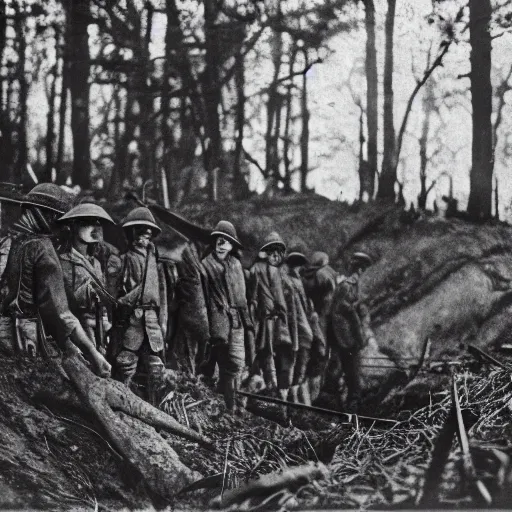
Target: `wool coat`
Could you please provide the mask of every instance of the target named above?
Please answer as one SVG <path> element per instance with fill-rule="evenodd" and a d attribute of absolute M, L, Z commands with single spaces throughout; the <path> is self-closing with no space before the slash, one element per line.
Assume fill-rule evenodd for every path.
<path fill-rule="evenodd" d="M 13 236 L 5 271 L 7 294 L 4 300 L 2 309 L 5 313 L 27 318 L 36 318 L 40 316 L 46 333 L 52 336 L 61 347 L 80 323 L 70 310 L 65 289 L 63 272 L 59 259 L 50 237 L 34 233 L 24 232 Z"/>
<path fill-rule="evenodd" d="M 164 339 L 167 322 L 166 285 L 158 266 L 154 248 L 150 249 L 147 253 L 139 248 L 132 248 L 122 257 L 123 266 L 120 295 L 118 299 L 119 304 L 125 307 L 128 312 L 127 325 L 122 341 L 122 347 L 135 352 L 140 349 L 146 338 L 153 352 L 161 352 L 164 348 Z M 148 258 L 146 279 L 142 290 L 144 272 L 146 264 L 146 257 Z"/>

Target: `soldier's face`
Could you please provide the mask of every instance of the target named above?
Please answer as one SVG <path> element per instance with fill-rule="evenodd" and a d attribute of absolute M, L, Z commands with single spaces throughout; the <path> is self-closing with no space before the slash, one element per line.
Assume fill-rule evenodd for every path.
<path fill-rule="evenodd" d="M 217 256 L 220 260 L 224 260 L 227 256 L 233 249 L 233 245 L 230 241 L 220 235 L 216 240 L 215 245 L 215 252 Z"/>
<path fill-rule="evenodd" d="M 268 256 L 267 260 L 270 265 L 274 266 L 278 266 L 282 263 L 283 259 L 283 253 L 280 249 L 276 248 L 274 248 L 269 250 L 267 254 Z"/>
<path fill-rule="evenodd" d="M 151 241 L 153 237 L 153 233 L 150 227 L 145 226 L 143 227 L 134 227 L 134 245 L 141 248 L 146 249 Z"/>
<path fill-rule="evenodd" d="M 77 222 L 76 235 L 79 241 L 86 244 L 97 243 L 103 239 L 103 230 L 100 221 L 97 219 L 85 219 Z"/>

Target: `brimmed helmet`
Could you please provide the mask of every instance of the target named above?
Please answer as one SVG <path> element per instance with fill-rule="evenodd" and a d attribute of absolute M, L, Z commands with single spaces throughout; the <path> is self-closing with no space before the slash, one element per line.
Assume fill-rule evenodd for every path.
<path fill-rule="evenodd" d="M 96 218 L 114 224 L 113 220 L 110 216 L 101 206 L 91 203 L 83 203 L 76 206 L 70 210 L 57 220 L 60 222 L 66 222 L 75 220 L 83 218 Z"/>
<path fill-rule="evenodd" d="M 25 205 L 30 205 L 46 209 L 63 214 L 71 208 L 74 197 L 57 185 L 52 183 L 42 183 L 37 185 L 29 192 L 25 195 L 21 203 Z"/>
<path fill-rule="evenodd" d="M 314 252 L 311 258 L 311 265 L 315 267 L 321 267 L 325 266 L 329 264 L 329 257 L 327 253 L 321 251 L 317 251 L 315 252 Z"/>
<path fill-rule="evenodd" d="M 155 219 L 153 215 L 149 209 L 145 207 L 137 207 L 128 213 L 128 214 L 122 223 L 122 227 L 126 228 L 139 225 L 145 225 L 151 227 L 155 232 L 155 234 L 159 234 L 162 230 L 156 223 Z"/>
<path fill-rule="evenodd" d="M 364 265 L 365 266 L 369 266 L 373 264 L 373 260 L 372 259 L 367 253 L 360 251 L 353 253 L 351 259 L 352 264 L 354 264 L 359 263 Z"/>
<path fill-rule="evenodd" d="M 284 253 L 285 250 L 286 252 L 286 245 L 280 235 L 276 232 L 272 232 L 265 238 L 264 243 L 259 250 L 259 252 L 266 252 L 266 248 L 267 249 L 271 246 L 276 245 L 281 247 Z"/>
<path fill-rule="evenodd" d="M 227 239 L 239 248 L 243 247 L 241 243 L 238 238 L 236 230 L 234 226 L 231 222 L 222 220 L 217 223 L 217 225 L 211 233 L 211 237 L 222 236 Z"/>
<path fill-rule="evenodd" d="M 308 261 L 307 257 L 301 252 L 297 251 L 292 251 L 287 255 L 286 259 L 286 263 L 292 267 L 305 265 L 309 262 Z"/>

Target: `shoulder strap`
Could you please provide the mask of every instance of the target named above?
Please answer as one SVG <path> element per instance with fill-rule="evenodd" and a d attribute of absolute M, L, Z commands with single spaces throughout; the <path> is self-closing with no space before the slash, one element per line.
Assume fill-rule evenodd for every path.
<path fill-rule="evenodd" d="M 112 296 L 108 291 L 103 284 L 93 272 L 87 266 L 80 262 L 76 261 L 72 261 L 72 263 L 77 265 L 86 270 L 89 275 L 101 292 L 102 293 L 110 300 L 114 303 L 117 303 L 117 299 Z"/>

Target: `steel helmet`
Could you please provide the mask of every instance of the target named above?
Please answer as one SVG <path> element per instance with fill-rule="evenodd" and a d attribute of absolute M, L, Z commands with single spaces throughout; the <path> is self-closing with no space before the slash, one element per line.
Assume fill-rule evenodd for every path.
<path fill-rule="evenodd" d="M 150 227 L 155 230 L 157 234 L 161 233 L 161 229 L 156 223 L 155 219 L 153 215 L 149 209 L 145 207 L 137 207 L 128 213 L 128 214 L 122 223 L 122 227 L 125 228 L 138 225 L 146 225 Z"/>
<path fill-rule="evenodd" d="M 224 237 L 233 243 L 240 248 L 242 248 L 242 245 L 238 238 L 236 230 L 234 226 L 231 222 L 222 220 L 218 222 L 218 223 L 214 229 L 211 233 L 212 237 L 220 236 Z"/>
<path fill-rule="evenodd" d="M 70 210 L 57 220 L 60 222 L 64 222 L 71 221 L 82 218 L 95 218 L 108 222 L 115 224 L 110 215 L 100 206 L 92 203 L 81 203 Z"/>
<path fill-rule="evenodd" d="M 287 255 L 286 259 L 286 263 L 292 267 L 305 265 L 309 262 L 308 261 L 307 257 L 301 252 L 296 251 L 292 251 Z"/>
<path fill-rule="evenodd" d="M 321 267 L 325 266 L 329 264 L 329 257 L 327 253 L 321 251 L 317 251 L 315 252 L 314 252 L 311 258 L 311 265 L 315 267 Z"/>
<path fill-rule="evenodd" d="M 277 245 L 281 247 L 284 253 L 285 250 L 286 252 L 286 245 L 280 235 L 276 232 L 272 232 L 265 238 L 264 243 L 259 250 L 259 252 L 266 252 L 267 248 L 273 245 Z"/>
<path fill-rule="evenodd" d="M 373 260 L 372 259 L 367 253 L 360 251 L 359 251 L 352 254 L 351 261 L 354 263 L 359 262 L 364 264 L 367 266 L 369 266 L 373 264 Z"/>
<path fill-rule="evenodd" d="M 51 210 L 55 212 L 63 214 L 71 208 L 74 197 L 57 185 L 52 183 L 42 183 L 37 185 L 29 192 L 25 195 L 22 201 L 22 204 L 27 205 L 31 205 Z"/>

